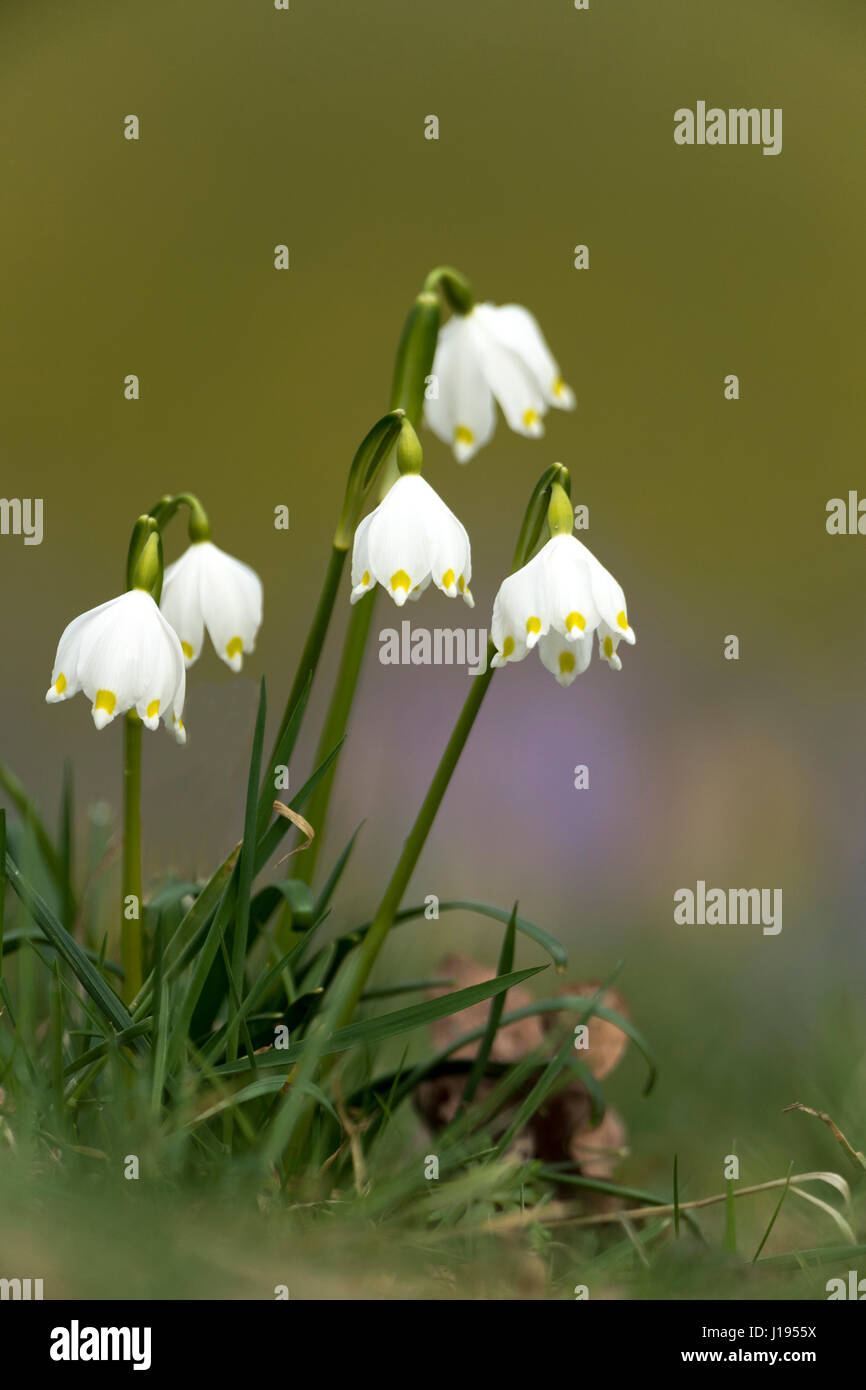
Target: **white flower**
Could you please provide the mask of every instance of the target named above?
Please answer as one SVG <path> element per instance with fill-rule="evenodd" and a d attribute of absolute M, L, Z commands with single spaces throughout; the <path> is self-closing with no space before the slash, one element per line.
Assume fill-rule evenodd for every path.
<path fill-rule="evenodd" d="M 46 701 L 52 703 L 68 699 L 82 689 L 92 702 L 92 715 L 98 731 L 118 716 L 134 708 L 145 725 L 152 730 L 157 728 L 160 716 L 182 744 L 186 739 L 182 716 L 185 693 L 185 668 L 180 642 L 149 593 L 139 589 L 133 589 L 77 617 L 65 629 L 59 642 Z"/>
<path fill-rule="evenodd" d="M 165 569 L 161 600 L 161 611 L 178 635 L 187 667 L 201 654 L 205 626 L 218 655 L 235 671 L 241 670 L 242 653 L 252 653 L 262 618 L 263 599 L 261 580 L 250 567 L 227 554 L 209 540 L 193 542 L 181 558 Z"/>
<path fill-rule="evenodd" d="M 616 650 L 621 640 L 634 644 L 636 636 L 628 621 L 623 590 L 614 578 L 574 535 L 560 534 L 553 537 L 531 561 L 503 582 L 495 599 L 492 623 L 492 639 L 497 649 L 492 664 L 496 666 L 521 659 L 538 643 L 541 660 L 563 686 L 567 686 L 589 666 L 592 652 L 592 634 L 597 631 L 599 653 L 614 670 L 622 669 Z"/>
<path fill-rule="evenodd" d="M 407 598 L 417 599 L 431 581 L 449 597 L 455 597 L 459 590 L 468 606 L 475 606 L 469 587 L 471 576 L 470 543 L 465 528 L 420 474 L 408 473 L 398 478 L 377 508 L 360 522 L 355 534 L 352 561 L 352 603 L 356 602 L 378 581 L 401 607 Z"/>
<path fill-rule="evenodd" d="M 519 305 L 476 304 L 466 315 L 454 314 L 440 331 L 432 369 L 438 384 L 438 398 L 425 401 L 425 421 L 438 437 L 452 446 L 457 462 L 465 463 L 491 438 L 495 425 L 495 397 L 513 431 L 532 437 L 543 435 L 542 420 L 549 406 L 572 410 L 576 403 L 573 392 L 566 386 L 534 316 Z"/>

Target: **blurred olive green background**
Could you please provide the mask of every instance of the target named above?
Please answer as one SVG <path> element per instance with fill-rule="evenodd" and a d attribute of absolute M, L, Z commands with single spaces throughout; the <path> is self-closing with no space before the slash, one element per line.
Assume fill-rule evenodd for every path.
<path fill-rule="evenodd" d="M 194 490 L 205 500 L 217 543 L 257 566 L 265 584 L 265 619 L 256 653 L 233 678 L 209 648 L 189 676 L 185 751 L 163 735 L 145 738 L 146 872 L 202 873 L 238 834 L 257 682 L 264 672 L 275 726 L 317 593 L 353 448 L 387 404 L 394 349 L 407 307 L 432 264 L 457 264 L 483 298 L 532 308 L 580 401 L 576 415 L 552 414 L 542 443 L 511 436 L 501 419 L 493 442 L 464 470 L 426 433 L 426 473 L 473 537 L 475 622 L 486 626 L 531 485 L 554 458 L 572 468 L 574 499 L 590 506 L 589 545 L 624 584 L 638 640 L 617 676 L 599 663 L 566 692 L 532 659 L 497 675 L 410 892 L 513 903 L 567 940 L 579 975 L 604 975 L 624 957 L 621 986 L 662 1060 L 661 1100 L 636 1103 L 637 1064 L 620 1085 L 640 1155 L 706 1147 L 709 1161 L 745 1130 L 838 1157 L 779 1108 L 795 1098 L 829 1107 L 863 1136 L 863 917 L 863 538 L 826 535 L 826 501 L 866 485 L 862 462 L 863 5 L 852 0 L 618 0 L 490 3 L 298 0 L 283 14 L 269 0 L 3 1 L 0 23 L 0 142 L 2 146 L 0 494 L 45 498 L 43 546 L 0 536 L 2 756 L 53 815 L 64 758 L 74 764 L 80 801 L 120 803 L 120 724 L 97 736 L 84 697 L 59 708 L 43 704 L 58 636 L 71 617 L 120 591 L 129 526 L 163 491 Z M 338 918 L 359 921 L 373 908 L 468 687 L 462 670 L 382 667 L 369 661 L 335 792 L 332 851 L 367 817 Z M 674 927 L 671 895 L 700 878 L 722 887 L 783 887 L 785 929 Z M 697 103 L 784 108 L 784 149 L 675 147 L 673 111 Z M 464 917 L 407 927 L 389 949 L 390 967 L 412 977 L 455 946 L 496 959 L 497 933 Z M 292 780 L 305 775 L 348 610 L 348 579 Z M 451 625 L 468 617 L 431 592 L 411 615 L 416 624 Z M 123 400 L 125 374 L 140 375 L 141 401 Z M 186 542 L 178 521 L 166 536 L 169 560 Z M 740 376 L 741 400 L 723 400 L 725 374 Z M 290 246 L 291 270 L 273 269 L 273 246 Z M 740 636 L 740 661 L 722 659 L 726 634 Z M 575 764 L 589 765 L 590 790 L 572 789 Z M 590 270 L 573 269 L 575 244 L 589 244 Z M 290 507 L 290 532 L 273 530 L 276 505 Z M 122 138 L 128 113 L 141 120 L 139 143 Z M 429 113 L 440 117 L 439 142 L 423 139 Z M 380 599 L 374 630 L 398 620 Z"/>

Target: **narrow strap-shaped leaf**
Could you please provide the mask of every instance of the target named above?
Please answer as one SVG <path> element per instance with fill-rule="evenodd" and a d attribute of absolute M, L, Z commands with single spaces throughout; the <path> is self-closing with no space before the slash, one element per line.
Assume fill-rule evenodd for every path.
<path fill-rule="evenodd" d="M 243 838 L 238 869 L 238 885 L 235 906 L 230 974 L 238 1004 L 243 996 L 244 972 L 246 958 L 251 892 L 255 860 L 257 816 L 257 789 L 259 785 L 267 705 L 265 682 L 262 678 L 248 777 Z M 237 1030 L 230 1024 L 227 1037 L 229 1060 L 237 1056 Z"/>
<path fill-rule="evenodd" d="M 285 728 L 276 745 L 272 756 L 266 768 L 259 793 L 256 816 L 256 842 L 260 840 L 267 826 L 275 794 L 274 779 L 275 769 L 280 766 L 288 766 L 300 729 L 312 682 L 311 671 L 292 710 Z"/>
<path fill-rule="evenodd" d="M 641 1053 L 647 1066 L 648 1074 L 643 1091 L 643 1095 L 648 1095 L 654 1087 L 657 1077 L 657 1067 L 654 1057 L 644 1036 L 629 1019 L 603 1004 L 594 1002 L 590 1016 L 596 1016 L 610 1022 L 631 1039 Z M 545 1012 L 551 1011 L 551 1006 L 570 1009 L 579 1013 L 592 1002 L 581 996 L 563 995 L 550 1000 L 544 1000 L 534 1006 L 538 1010 L 543 1003 Z"/>
<path fill-rule="evenodd" d="M 220 902 L 240 851 L 238 844 L 215 871 L 211 878 L 198 895 L 165 948 L 164 968 L 166 981 L 170 983 L 182 971 L 199 948 L 200 938 L 210 917 Z M 133 1012 L 137 1019 L 147 1012 L 152 999 L 153 979 L 152 973 L 144 983 Z"/>
<path fill-rule="evenodd" d="M 341 878 L 359 833 L 363 826 L 363 820 L 353 833 L 348 843 L 337 859 L 315 903 L 314 916 L 318 919 L 326 909 Z"/>
<path fill-rule="evenodd" d="M 769 1222 L 753 1257 L 752 1264 L 757 1261 L 771 1233 L 790 1187 L 791 1176 L 793 1172 L 794 1161 L 790 1160 L 786 1181 Z"/>
<path fill-rule="evenodd" d="M 394 1106 L 398 1105 L 412 1093 L 420 1082 L 450 1057 L 453 1053 L 483 1037 L 485 1026 L 480 1026 L 451 1040 L 447 1046 L 416 1065 L 404 1076 L 395 1093 Z M 503 1015 L 500 1026 L 505 1027 L 529 1017 L 559 1011 L 564 1007 L 580 1012 L 592 1006 L 592 1000 L 576 996 L 556 996 L 539 1000 Z M 596 1004 L 593 1013 L 625 1031 L 632 1025 L 615 1012 L 602 1005 Z M 645 1054 L 645 1059 L 651 1070 L 645 1093 L 655 1079 L 655 1067 L 650 1056 Z M 377 1079 L 376 1088 L 392 1085 L 391 1075 Z"/>
<path fill-rule="evenodd" d="M 7 932 L 3 938 L 3 950 L 7 956 L 22 946 L 28 944 L 56 951 L 55 947 L 48 941 L 41 930 L 24 927 Z M 102 948 L 98 951 L 86 946 L 81 948 L 89 960 L 93 962 L 100 972 L 107 971 L 119 978 L 123 979 L 123 967 L 117 962 L 106 960 Z"/>
<path fill-rule="evenodd" d="M 547 952 L 559 973 L 563 972 L 569 962 L 566 948 L 550 933 L 525 918 L 516 915 L 515 922 L 516 930 L 532 939 Z M 438 904 L 439 912 L 460 910 L 476 913 L 508 926 L 511 916 L 510 912 L 499 907 L 473 901 L 449 900 Z M 428 905 L 422 905 L 402 909 L 394 916 L 394 926 L 418 917 L 424 917 Z M 351 930 L 361 936 L 369 930 L 372 923 L 368 922 Z"/>
<path fill-rule="evenodd" d="M 506 997 L 504 993 L 497 996 L 491 1004 L 488 1021 L 464 1088 L 462 1102 L 467 1107 L 473 1100 L 489 1059 L 503 1012 Z M 496 974 L 500 976 L 508 974 L 512 970 L 515 950 L 517 903 L 516 900 L 504 937 Z"/>
<path fill-rule="evenodd" d="M 195 1007 L 201 994 L 233 913 L 237 888 L 237 864 L 231 872 L 218 907 L 196 958 L 194 968 L 179 1008 L 174 1020 L 169 1048 L 167 1072 L 173 1075 L 184 1051 Z"/>
<path fill-rule="evenodd" d="M 264 926 L 280 903 L 286 902 L 291 910 L 294 929 L 298 930 L 303 926 L 311 924 L 315 917 L 313 897 L 309 886 L 301 880 L 293 878 L 265 886 L 256 894 L 251 903 L 250 925 L 257 930 Z"/>
<path fill-rule="evenodd" d="M 67 1065 L 64 1073 L 68 1076 L 74 1075 L 106 1056 L 110 1050 L 133 1043 L 147 1035 L 152 1027 L 150 1018 L 133 1023 L 128 1029 L 112 1035 L 79 1056 Z"/>
<path fill-rule="evenodd" d="M 337 1053 L 359 1044 L 375 1044 L 460 1011 L 510 989 L 547 967 L 541 966 L 520 971 L 473 986 L 373 1019 L 350 1024 L 335 1031 L 324 1043 L 321 1049 L 321 1056 Z M 303 1056 L 306 1039 L 286 1049 L 260 1054 L 258 1063 L 262 1069 L 281 1067 Z M 247 1062 L 239 1061 L 215 1069 L 216 1073 L 222 1075 L 248 1071 Z"/>
<path fill-rule="evenodd" d="M 41 855 L 55 882 L 57 889 L 62 892 L 64 872 L 61 858 L 54 845 L 51 837 L 34 803 L 27 793 L 22 783 L 6 766 L 0 763 L 0 786 L 7 794 L 19 813 L 22 820 L 30 825 Z"/>
<path fill-rule="evenodd" d="M 95 968 L 82 949 L 60 922 L 38 893 L 23 877 L 7 851 L 5 861 L 8 880 L 15 892 L 50 942 L 73 971 L 95 1004 L 117 1030 L 124 1031 L 132 1026 L 133 1020 L 126 1007 Z"/>

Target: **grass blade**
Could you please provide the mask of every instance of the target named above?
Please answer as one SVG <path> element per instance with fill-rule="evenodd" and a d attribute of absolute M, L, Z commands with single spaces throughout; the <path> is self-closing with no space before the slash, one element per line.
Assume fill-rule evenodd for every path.
<path fill-rule="evenodd" d="M 122 1002 L 95 968 L 79 945 L 54 915 L 37 892 L 25 880 L 7 851 L 5 861 L 8 880 L 22 903 L 63 959 L 71 968 L 93 1001 L 116 1030 L 123 1031 L 132 1027 L 133 1019 Z"/>
<path fill-rule="evenodd" d="M 503 1012 L 506 994 L 502 993 L 495 997 L 491 1004 L 488 1021 L 471 1069 L 467 1078 L 462 1097 L 463 1107 L 468 1106 L 474 1098 L 490 1055 Z M 513 968 L 516 934 L 517 901 L 516 901 L 505 933 L 497 969 L 497 976 L 507 975 Z"/>
<path fill-rule="evenodd" d="M 248 777 L 244 830 L 238 869 L 238 884 L 233 925 L 231 968 L 231 978 L 238 1004 L 243 996 L 250 909 L 250 898 L 254 867 L 257 819 L 257 790 L 260 778 L 267 704 L 265 682 L 262 678 Z M 227 1060 L 234 1060 L 237 1055 L 239 1023 L 236 1014 L 230 1017 L 227 1030 Z"/>
<path fill-rule="evenodd" d="M 288 766 L 299 733 L 311 686 L 313 675 L 311 670 L 292 710 L 285 728 L 278 740 L 271 757 L 259 793 L 256 814 L 256 842 L 261 840 L 270 819 L 272 804 L 276 794 L 275 783 L 275 774 L 277 767 Z"/>
<path fill-rule="evenodd" d="M 772 1230 L 790 1187 L 791 1176 L 793 1171 L 793 1160 L 790 1161 L 788 1171 L 784 1187 L 766 1229 L 752 1259 L 752 1263 L 756 1263 Z"/>
<path fill-rule="evenodd" d="M 550 932 L 517 915 L 515 919 L 516 930 L 533 940 L 545 950 L 560 974 L 565 970 L 568 961 L 567 950 Z M 513 914 L 498 907 L 473 901 L 450 900 L 438 903 L 439 912 L 454 911 L 467 911 L 489 918 L 507 926 Z M 427 909 L 425 904 L 402 909 L 395 915 L 394 926 L 419 917 L 423 917 Z M 368 922 L 352 930 L 361 937 L 369 929 L 372 923 Z"/>
<path fill-rule="evenodd" d="M 492 998 L 531 977 L 546 967 L 541 966 L 520 971 L 470 987 L 370 1020 L 350 1024 L 337 1030 L 325 1041 L 321 1056 L 338 1053 L 359 1044 L 373 1045 L 462 1010 L 473 1004 Z M 286 1063 L 296 1061 L 303 1055 L 306 1039 L 274 1055 L 275 1049 L 259 1055 L 259 1068 L 283 1067 Z M 214 1072 L 220 1076 L 249 1070 L 247 1063 L 243 1060 L 217 1067 Z"/>
<path fill-rule="evenodd" d="M 338 858 L 327 879 L 316 901 L 314 909 L 314 917 L 319 918 L 326 909 L 341 878 L 359 833 L 364 824 L 363 820 L 352 835 L 348 843 Z"/>

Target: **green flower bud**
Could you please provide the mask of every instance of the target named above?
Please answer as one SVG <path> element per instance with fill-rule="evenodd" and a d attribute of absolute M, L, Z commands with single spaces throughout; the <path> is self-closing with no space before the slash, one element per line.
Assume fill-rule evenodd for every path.
<path fill-rule="evenodd" d="M 525 512 L 513 558 L 512 572 L 524 566 L 538 549 L 548 515 L 554 486 L 558 485 L 567 498 L 570 491 L 570 477 L 568 471 L 563 465 L 556 463 L 547 468 L 536 484 Z"/>
<path fill-rule="evenodd" d="M 570 498 L 560 482 L 553 482 L 550 491 L 550 499 L 547 511 L 547 522 L 550 536 L 561 535 L 570 535 L 574 527 L 574 515 Z"/>
<path fill-rule="evenodd" d="M 396 448 L 396 459 L 398 468 L 401 475 L 410 474 L 420 474 L 422 470 L 423 452 L 419 438 L 408 418 L 404 418 Z"/>
<path fill-rule="evenodd" d="M 129 588 L 140 589 L 150 594 L 158 604 L 161 595 L 163 572 L 162 543 L 158 530 L 153 528 L 141 547 L 130 576 Z"/>
<path fill-rule="evenodd" d="M 150 537 L 158 532 L 158 524 L 153 514 L 145 514 L 138 518 L 133 528 L 128 549 L 126 573 L 127 590 L 139 586 L 134 577 L 143 551 Z"/>

